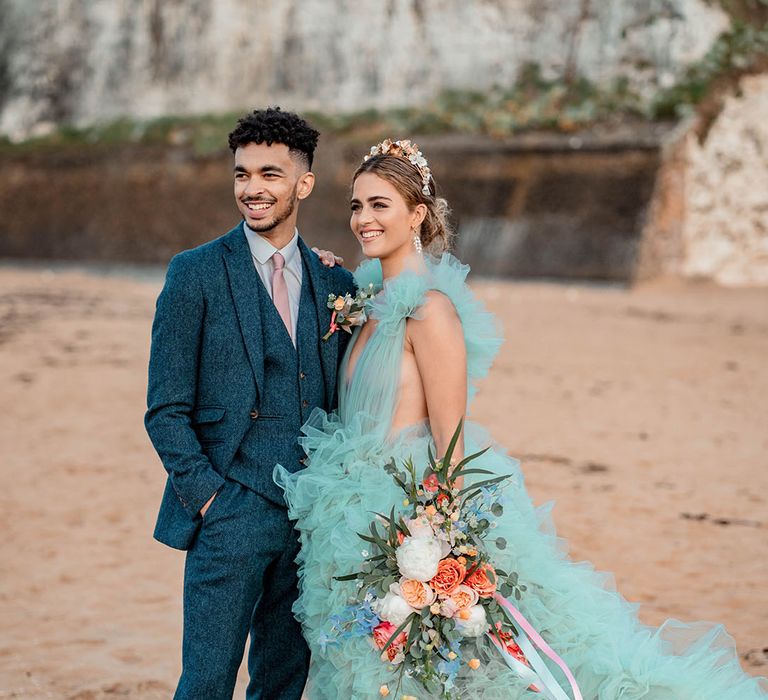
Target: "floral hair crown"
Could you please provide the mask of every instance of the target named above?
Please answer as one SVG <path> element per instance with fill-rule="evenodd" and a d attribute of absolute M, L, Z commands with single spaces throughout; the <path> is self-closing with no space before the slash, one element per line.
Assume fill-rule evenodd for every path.
<path fill-rule="evenodd" d="M 363 159 L 364 162 L 375 156 L 382 155 L 395 156 L 410 162 L 420 173 L 423 185 L 422 192 L 426 195 L 430 195 L 429 183 L 432 176 L 427 160 L 419 149 L 417 145 L 408 140 L 400 140 L 393 142 L 388 138 L 382 142 L 372 147 L 369 153 Z"/>

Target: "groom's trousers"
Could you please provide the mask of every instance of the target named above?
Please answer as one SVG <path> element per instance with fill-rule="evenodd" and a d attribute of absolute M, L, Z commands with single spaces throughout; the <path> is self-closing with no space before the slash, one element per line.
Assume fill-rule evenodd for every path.
<path fill-rule="evenodd" d="M 183 671 L 174 698 L 178 700 L 231 700 L 248 633 L 251 638 L 248 659 L 250 679 L 246 695 L 249 700 L 299 700 L 306 680 L 310 653 L 290 609 L 298 594 L 295 559 L 299 547 L 296 534 L 284 508 L 278 506 L 237 482 L 228 479 L 218 493 L 204 517 L 197 537 L 187 554 L 184 579 Z"/>

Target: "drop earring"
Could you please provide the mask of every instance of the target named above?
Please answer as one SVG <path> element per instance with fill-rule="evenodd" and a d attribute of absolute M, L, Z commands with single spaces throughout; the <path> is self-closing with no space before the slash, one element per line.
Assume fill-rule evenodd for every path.
<path fill-rule="evenodd" d="M 415 232 L 415 228 L 411 231 L 414 233 L 413 240 L 413 245 L 417 253 L 421 256 L 423 249 L 422 243 L 419 235 Z"/>

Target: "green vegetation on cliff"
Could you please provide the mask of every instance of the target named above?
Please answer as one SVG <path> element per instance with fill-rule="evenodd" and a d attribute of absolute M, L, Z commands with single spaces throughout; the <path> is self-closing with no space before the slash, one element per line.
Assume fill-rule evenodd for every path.
<path fill-rule="evenodd" d="M 537 64 L 526 64 L 513 87 L 487 92 L 445 91 L 427 105 L 384 111 L 371 110 L 345 114 L 306 113 L 309 120 L 325 132 L 365 138 L 383 133 L 433 134 L 451 132 L 475 133 L 503 137 L 529 130 L 547 130 L 565 133 L 628 120 L 663 121 L 681 118 L 698 109 L 704 133 L 719 111 L 723 96 L 734 90 L 741 75 L 768 70 L 768 0 L 711 0 L 719 3 L 731 17 L 731 28 L 719 37 L 701 61 L 689 67 L 674 84 L 660 88 L 651 96 L 634 93 L 625 78 L 608 85 L 598 85 L 567 71 L 565 77 L 545 78 Z M 230 113 L 189 117 L 164 117 L 148 121 L 121 120 L 87 128 L 64 127 L 51 134 L 14 145 L 0 138 L 0 151 L 24 152 L 53 146 L 65 149 L 94 145 L 113 146 L 123 144 L 184 146 L 201 155 L 217 152 L 225 148 L 227 134 L 239 115 Z"/>

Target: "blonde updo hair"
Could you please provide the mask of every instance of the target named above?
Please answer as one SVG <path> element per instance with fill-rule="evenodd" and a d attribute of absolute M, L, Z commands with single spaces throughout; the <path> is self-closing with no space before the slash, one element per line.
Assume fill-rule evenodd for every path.
<path fill-rule="evenodd" d="M 426 206 L 426 215 L 419 229 L 419 235 L 423 248 L 432 254 L 438 254 L 450 248 L 454 234 L 449 221 L 450 209 L 446 200 L 436 196 L 434 177 L 429 178 L 429 196 L 422 191 L 423 184 L 420 172 L 413 164 L 401 157 L 392 155 L 375 155 L 360 164 L 352 177 L 352 186 L 362 173 L 372 173 L 391 183 L 403 197 L 411 211 L 420 203 Z"/>

